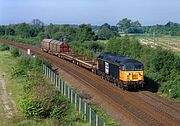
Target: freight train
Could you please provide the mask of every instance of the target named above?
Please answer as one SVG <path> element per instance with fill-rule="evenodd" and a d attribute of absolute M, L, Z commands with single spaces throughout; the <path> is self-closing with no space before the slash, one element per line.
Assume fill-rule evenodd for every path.
<path fill-rule="evenodd" d="M 50 39 L 44 39 L 41 43 L 41 49 L 45 52 L 55 55 L 61 58 L 69 61 L 77 65 L 87 69 L 100 76 L 104 79 L 115 84 L 117 86 L 124 89 L 131 89 L 129 88 L 138 89 L 144 86 L 144 75 L 143 64 L 137 60 L 126 56 L 120 56 L 115 54 L 109 53 L 102 53 L 95 59 L 91 59 L 83 56 L 77 55 L 71 51 L 69 44 L 66 42 L 61 42 L 56 40 Z"/>

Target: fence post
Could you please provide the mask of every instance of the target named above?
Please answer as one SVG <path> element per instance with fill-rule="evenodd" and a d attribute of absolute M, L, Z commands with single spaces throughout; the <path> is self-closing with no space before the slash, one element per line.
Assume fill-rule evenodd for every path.
<path fill-rule="evenodd" d="M 58 79 L 58 77 L 55 73 L 55 87 L 57 87 L 58 81 L 57 77 Z"/>
<path fill-rule="evenodd" d="M 84 112 L 86 116 L 86 113 L 87 109 L 86 111 L 87 107 L 86 102 L 84 102 Z M 86 118 L 84 118 L 84 121 L 86 121 Z"/>
<path fill-rule="evenodd" d="M 48 77 L 48 68 L 46 66 L 46 77 Z"/>
<path fill-rule="evenodd" d="M 75 92 L 75 109 L 77 109 L 77 94 Z"/>
<path fill-rule="evenodd" d="M 47 68 L 48 76 L 46 77 L 50 78 L 49 73 L 49 68 Z"/>
<path fill-rule="evenodd" d="M 47 68 L 44 64 L 45 70 L 45 74 L 47 77 Z"/>
<path fill-rule="evenodd" d="M 64 81 L 64 96 L 66 96 L 66 83 Z"/>
<path fill-rule="evenodd" d="M 89 119 L 90 125 L 92 121 L 91 118 L 91 108 L 90 106 L 89 118 Z"/>
<path fill-rule="evenodd" d="M 73 99 L 72 88 L 71 91 L 71 103 L 73 103 Z"/>
<path fill-rule="evenodd" d="M 44 67 L 43 71 L 44 75 L 46 71 L 46 67 L 43 63 L 43 69 Z"/>
<path fill-rule="evenodd" d="M 53 71 L 51 70 L 50 69 L 51 73 L 51 82 L 53 82 Z"/>
<path fill-rule="evenodd" d="M 98 126 L 98 115 L 96 113 L 96 126 Z"/>
<path fill-rule="evenodd" d="M 70 98 L 70 89 L 68 85 L 68 98 Z"/>
<path fill-rule="evenodd" d="M 48 76 L 50 79 L 51 81 L 51 75 L 50 68 L 48 68 L 48 70 L 49 76 Z"/>
<path fill-rule="evenodd" d="M 43 70 L 43 75 L 44 73 L 44 63 L 42 66 Z"/>
<path fill-rule="evenodd" d="M 48 67 L 48 76 L 50 80 L 50 69 Z"/>
<path fill-rule="evenodd" d="M 61 91 L 62 95 L 63 93 L 64 87 L 63 89 L 64 85 L 64 83 L 65 82 L 61 81 Z"/>
<path fill-rule="evenodd" d="M 47 66 L 47 76 L 49 79 L 49 68 Z"/>
<path fill-rule="evenodd" d="M 81 98 L 79 96 L 79 114 L 81 111 Z"/>
<path fill-rule="evenodd" d="M 59 80 L 58 85 L 58 90 L 61 91 L 61 79 L 59 77 L 58 82 Z"/>
<path fill-rule="evenodd" d="M 55 73 L 53 71 L 53 83 L 55 83 Z"/>

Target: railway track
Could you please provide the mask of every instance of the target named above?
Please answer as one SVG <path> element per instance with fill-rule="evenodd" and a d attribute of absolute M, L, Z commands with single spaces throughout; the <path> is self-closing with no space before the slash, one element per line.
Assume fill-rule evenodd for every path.
<path fill-rule="evenodd" d="M 178 126 L 180 120 L 176 117 L 178 116 L 179 118 L 180 113 L 178 108 L 174 109 L 176 107 L 172 107 L 172 105 L 168 105 L 161 103 L 164 108 L 165 107 L 169 107 L 170 112 L 167 112 L 163 109 L 157 108 L 159 107 L 154 107 L 150 101 L 150 103 L 146 100 L 145 96 L 152 100 L 153 101 L 160 103 L 160 102 L 154 99 L 152 95 L 148 96 L 142 92 L 141 93 L 137 93 L 124 91 L 114 86 L 110 83 L 104 80 L 92 73 L 73 64 L 61 59 L 43 52 L 38 48 L 22 44 L 0 39 L 0 41 L 6 43 L 25 49 L 29 48 L 35 53 L 42 56 L 47 59 L 51 61 L 57 66 L 64 70 L 87 85 L 90 88 L 94 89 L 97 93 L 97 95 L 99 95 L 107 102 L 117 110 L 117 111 L 125 114 L 127 118 L 132 118 L 134 123 L 137 123 L 137 125 L 150 125 L 148 126 L 171 125 Z M 172 111 L 176 111 L 176 116 L 174 115 Z"/>
<path fill-rule="evenodd" d="M 158 95 L 156 94 L 154 94 L 150 92 L 142 91 L 144 92 L 139 92 L 133 95 L 137 95 L 138 96 L 153 107 L 161 112 L 162 112 L 166 113 L 167 117 L 177 118 L 175 119 L 180 120 L 180 106 L 177 104 L 173 103 L 168 100 L 164 99 Z"/>
<path fill-rule="evenodd" d="M 180 113 L 180 105 L 174 103 L 169 101 L 170 100 L 165 99 L 158 95 L 150 92 L 144 91 L 143 92 L 139 92 L 139 94 L 144 95 L 147 97 L 148 97 L 161 104 L 162 104 L 167 107 L 179 113 Z"/>

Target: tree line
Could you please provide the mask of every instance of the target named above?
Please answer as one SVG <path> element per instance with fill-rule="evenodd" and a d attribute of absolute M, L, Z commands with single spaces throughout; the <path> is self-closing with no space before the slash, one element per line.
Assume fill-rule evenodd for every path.
<path fill-rule="evenodd" d="M 143 26 L 142 26 L 140 22 L 138 21 L 133 21 L 129 19 L 125 18 L 121 20 L 114 26 L 107 23 L 105 23 L 100 26 L 93 26 L 89 24 L 75 25 L 71 25 L 67 24 L 63 25 L 57 25 L 50 23 L 49 25 L 45 25 L 43 22 L 38 19 L 33 19 L 31 23 L 23 23 L 11 25 L 4 26 L 0 26 L 0 36 L 8 35 L 20 37 L 18 38 L 24 38 L 35 37 L 40 39 L 38 40 L 42 40 L 44 38 L 51 38 L 63 41 L 81 41 L 102 40 L 107 40 L 115 36 L 119 36 L 121 32 L 122 33 L 144 34 L 144 33 L 148 34 L 152 34 L 155 33 L 161 35 L 161 34 L 165 35 L 169 35 L 176 36 L 180 35 L 180 24 L 176 23 L 170 22 L 164 25 Z"/>

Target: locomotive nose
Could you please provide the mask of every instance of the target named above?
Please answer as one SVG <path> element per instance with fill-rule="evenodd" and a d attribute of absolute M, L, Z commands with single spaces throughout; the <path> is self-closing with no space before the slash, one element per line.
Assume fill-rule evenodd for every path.
<path fill-rule="evenodd" d="M 142 78 L 143 74 L 142 76 L 141 72 L 129 72 L 129 74 L 127 76 L 128 80 L 131 81 L 138 81 L 144 79 Z"/>

